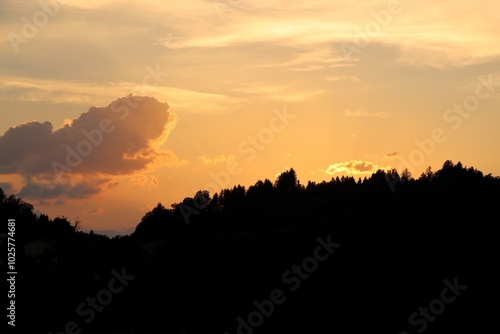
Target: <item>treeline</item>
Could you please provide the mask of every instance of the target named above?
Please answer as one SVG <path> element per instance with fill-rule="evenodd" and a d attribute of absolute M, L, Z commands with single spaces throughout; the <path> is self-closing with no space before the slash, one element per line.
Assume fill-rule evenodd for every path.
<path fill-rule="evenodd" d="M 78 222 L 71 223 L 66 217 L 53 218 L 34 214 L 33 206 L 12 195 L 8 197 L 0 190 L 0 213 L 3 221 L 14 218 L 18 221 L 17 235 L 25 247 L 19 246 L 21 272 L 25 273 L 20 290 L 24 289 L 23 299 L 27 316 L 40 316 L 40 300 L 53 316 L 44 318 L 37 324 L 54 332 L 75 315 L 75 306 L 106 285 L 113 269 L 125 268 L 136 277 L 127 289 L 89 324 L 82 324 L 87 331 L 122 325 L 127 328 L 140 328 L 145 322 L 150 329 L 168 322 L 164 331 L 236 332 L 237 316 L 244 316 L 254 309 L 252 301 L 267 298 L 273 289 L 283 287 L 282 275 L 289 268 L 311 254 L 317 244 L 317 238 L 331 237 L 332 241 L 341 245 L 337 252 L 314 273 L 302 285 L 258 332 L 271 332 L 289 327 L 295 330 L 304 324 L 306 333 L 326 319 L 334 319 L 337 326 L 355 331 L 368 329 L 403 330 L 409 315 L 447 279 L 457 277 L 474 287 L 468 294 L 469 302 L 456 314 L 451 313 L 447 321 L 458 321 L 464 313 L 487 328 L 490 324 L 484 315 L 492 311 L 482 302 L 487 284 L 493 281 L 493 265 L 499 250 L 495 235 L 500 197 L 500 178 L 447 160 L 439 171 L 433 172 L 430 167 L 416 179 L 407 171 L 379 171 L 366 178 L 336 177 L 328 181 L 301 184 L 293 168 L 285 171 L 273 182 L 267 179 L 247 188 L 239 185 L 212 195 L 203 190 L 167 208 L 160 203 L 143 217 L 131 235 L 112 237 L 79 231 Z M 359 319 L 356 325 L 348 323 L 352 317 Z M 392 317 L 396 320 L 388 324 L 387 319 Z M 141 314 L 139 318 L 125 314 Z M 313 325 L 308 317 L 316 317 Z"/>
<path fill-rule="evenodd" d="M 270 230 L 280 225 L 284 225 L 308 228 L 331 218 L 339 222 L 347 222 L 338 215 L 342 215 L 356 223 L 369 223 L 361 221 L 351 214 L 376 209 L 391 207 L 395 210 L 409 206 L 414 207 L 439 201 L 441 206 L 449 205 L 457 201 L 470 201 L 485 200 L 484 204 L 492 204 L 498 194 L 500 178 L 485 174 L 472 167 L 466 168 L 459 162 L 446 161 L 440 170 L 433 172 L 430 167 L 416 179 L 406 170 L 399 174 L 396 170 L 386 171 L 380 170 L 368 177 L 355 179 L 351 176 L 336 177 L 320 183 L 310 181 L 305 185 L 301 184 L 293 168 L 284 172 L 273 182 L 268 179 L 260 180 L 247 189 L 239 184 L 229 189 L 224 189 L 212 196 L 206 190 L 202 190 L 167 209 L 160 203 L 151 211 L 144 215 L 130 238 L 139 242 L 147 242 L 162 239 L 176 239 L 175 234 L 198 228 L 208 228 L 211 223 L 219 226 L 230 222 L 229 229 L 252 230 Z M 0 187 L 0 215 L 3 220 L 15 218 L 19 221 L 20 235 L 26 241 L 45 238 L 61 243 L 90 240 L 105 240 L 109 242 L 128 237 L 120 236 L 112 238 L 102 235 L 80 231 L 80 221 L 72 222 L 64 216 L 51 219 L 45 214 L 35 215 L 34 206 L 13 195 L 7 196 Z"/>

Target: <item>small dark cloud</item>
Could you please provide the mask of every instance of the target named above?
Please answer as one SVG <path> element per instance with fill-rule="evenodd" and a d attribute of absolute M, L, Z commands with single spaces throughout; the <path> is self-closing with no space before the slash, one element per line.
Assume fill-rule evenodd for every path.
<path fill-rule="evenodd" d="M 90 210 L 85 213 L 89 214 L 100 214 L 104 213 L 104 209 L 100 208 L 98 209 Z"/>
<path fill-rule="evenodd" d="M 41 199 L 46 199 L 55 198 L 63 196 L 70 199 L 79 199 L 86 198 L 92 195 L 99 193 L 103 184 L 107 184 L 111 179 L 107 178 L 101 179 L 97 178 L 81 181 L 75 184 L 61 182 L 63 183 L 54 183 L 40 182 L 39 179 L 29 178 L 18 194 L 18 196 L 23 197 Z"/>
<path fill-rule="evenodd" d="M 396 158 L 399 154 L 398 152 L 394 152 L 390 153 L 386 153 L 388 154 L 384 155 L 384 158 L 388 159 L 392 159 Z"/>

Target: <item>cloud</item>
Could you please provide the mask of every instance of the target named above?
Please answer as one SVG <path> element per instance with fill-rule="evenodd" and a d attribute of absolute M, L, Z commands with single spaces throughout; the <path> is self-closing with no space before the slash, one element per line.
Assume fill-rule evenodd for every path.
<path fill-rule="evenodd" d="M 378 170 L 389 170 L 390 168 L 389 166 L 385 167 L 379 166 L 371 162 L 358 160 L 352 160 L 347 162 L 342 162 L 333 164 L 328 167 L 325 172 L 326 174 L 333 175 L 337 173 L 358 174 L 369 174 L 374 173 Z"/>
<path fill-rule="evenodd" d="M 231 90 L 249 95 L 254 99 L 259 97 L 271 100 L 275 100 L 283 102 L 292 102 L 313 100 L 319 96 L 328 93 L 328 91 L 323 89 L 312 89 L 309 87 L 301 86 L 297 84 L 293 85 L 289 84 L 283 85 L 271 85 L 263 81 L 261 82 L 249 82 L 241 84 L 236 87 L 231 88 Z"/>
<path fill-rule="evenodd" d="M 28 175 L 50 173 L 54 172 L 54 161 L 80 173 L 100 173 L 114 175 L 126 174 L 143 169 L 166 153 L 155 150 L 156 143 L 165 139 L 176 119 L 175 115 L 168 112 L 168 104 L 159 102 L 153 98 L 143 98 L 139 103 L 132 97 L 119 99 L 106 107 L 91 107 L 88 112 L 81 114 L 79 118 L 73 120 L 72 124 L 54 131 L 51 122 L 31 122 L 12 127 L 0 137 L 0 173 L 22 172 Z"/>
<path fill-rule="evenodd" d="M 95 209 L 87 211 L 86 214 L 99 215 L 104 213 L 105 211 L 104 209 L 100 208 L 96 209 Z"/>
<path fill-rule="evenodd" d="M 168 99 L 170 105 L 178 111 L 205 114 L 228 114 L 228 105 L 235 106 L 244 100 L 223 94 L 218 94 L 183 88 L 166 86 L 137 84 L 125 81 L 119 82 L 110 82 L 106 81 L 94 82 L 44 79 L 16 77 L 4 77 L 4 81 L 0 82 L 0 101 L 11 101 L 58 104 L 75 105 L 87 105 L 98 104 L 103 105 L 118 95 L 125 95 L 131 92 L 137 92 L 141 95 L 151 95 L 163 99 Z M 71 125 L 73 120 L 65 119 L 63 125 Z"/>
<path fill-rule="evenodd" d="M 145 189 L 149 190 L 151 189 L 155 189 L 159 187 L 159 181 L 157 177 L 153 175 L 140 175 L 133 177 L 129 180 L 130 184 L 142 187 Z"/>
<path fill-rule="evenodd" d="M 28 177 L 27 181 L 21 190 L 19 191 L 18 196 L 40 199 L 49 199 L 61 197 L 72 199 L 83 199 L 99 193 L 104 185 L 108 185 L 110 178 L 106 178 L 88 177 L 87 180 L 79 180 L 76 182 L 73 180 L 66 180 L 62 182 L 54 182 L 54 178 L 48 178 L 45 176 L 38 176 L 36 177 Z"/>
<path fill-rule="evenodd" d="M 234 156 L 231 156 L 227 157 L 224 155 L 218 155 L 212 158 L 207 157 L 206 155 L 203 155 L 199 157 L 199 158 L 205 166 L 206 165 L 214 165 L 218 163 L 226 162 L 227 161 L 234 160 Z"/>
<path fill-rule="evenodd" d="M 245 1 L 244 9 L 236 10 L 225 16 L 224 24 L 214 25 L 209 29 L 193 28 L 180 21 L 168 22 L 177 28 L 186 37 L 180 42 L 172 43 L 168 41 L 163 44 L 167 47 L 178 49 L 192 47 L 205 48 L 224 47 L 246 44 L 266 44 L 307 47 L 322 45 L 350 46 L 355 47 L 360 35 L 365 36 L 369 43 L 395 46 L 401 54 L 399 60 L 413 65 L 443 67 L 463 66 L 482 62 L 499 56 L 499 50 L 496 46 L 498 41 L 498 31 L 494 23 L 497 19 L 495 15 L 500 9 L 498 2 L 490 1 L 480 8 L 472 2 L 462 1 L 458 7 L 455 0 L 444 0 L 437 3 L 427 0 L 401 4 L 402 13 L 389 16 L 388 24 L 381 24 L 380 14 L 387 6 L 387 1 L 358 1 L 354 4 L 347 1 L 333 1 L 315 0 L 299 4 L 285 3 L 281 0 L 272 1 Z M 183 13 L 193 20 L 199 19 L 198 10 L 193 13 Z M 380 33 L 370 34 L 369 26 L 379 26 Z M 204 20 L 200 25 L 216 21 Z M 313 70 L 315 67 L 304 67 L 304 70 Z M 451 9 L 455 15 L 449 15 Z"/>
<path fill-rule="evenodd" d="M 31 102 L 46 102 L 54 104 L 65 104 L 88 105 L 94 103 L 105 103 L 106 99 L 103 96 L 116 96 L 117 92 L 125 94 L 131 91 L 130 87 L 134 84 L 125 82 L 119 83 L 113 83 L 103 82 L 98 84 L 95 82 L 83 82 L 52 80 L 47 80 L 35 78 L 11 77 L 6 77 L 0 84 L 0 100 Z M 67 119 L 64 123 L 68 124 L 72 120 Z"/>
<path fill-rule="evenodd" d="M 386 153 L 388 154 L 384 155 L 384 158 L 389 159 L 397 159 L 399 155 L 399 153 L 397 152 L 394 152 L 390 153 Z"/>
<path fill-rule="evenodd" d="M 160 146 L 164 143 L 176 122 L 176 115 L 168 111 L 169 106 L 151 97 L 130 96 L 118 99 L 106 107 L 93 107 L 55 132 L 51 123 L 31 121 L 9 128 L 0 139 L 0 174 L 18 174 L 24 176 L 25 184 L 18 195 L 37 199 L 56 198 L 62 196 L 69 198 L 85 198 L 99 193 L 103 188 L 114 188 L 113 176 L 131 175 L 161 165 L 177 165 L 180 161 L 172 152 L 161 150 Z"/>
<path fill-rule="evenodd" d="M 14 192 L 13 191 L 13 184 L 9 182 L 0 182 L 0 187 L 4 192 L 5 194 Z"/>
<path fill-rule="evenodd" d="M 324 78 L 326 79 L 324 80 L 329 81 L 345 81 L 347 80 L 355 82 L 360 82 L 359 78 L 355 76 L 328 76 Z"/>

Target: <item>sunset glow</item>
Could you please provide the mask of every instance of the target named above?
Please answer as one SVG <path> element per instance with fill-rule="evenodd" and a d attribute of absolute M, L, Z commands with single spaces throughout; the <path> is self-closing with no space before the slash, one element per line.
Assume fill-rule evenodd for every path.
<path fill-rule="evenodd" d="M 70 220 L 80 219 L 84 229 L 113 234 L 130 233 L 145 214 L 160 202 L 167 207 L 205 189 L 211 194 L 239 184 L 247 187 L 267 178 L 274 181 L 279 173 L 293 166 L 302 184 L 350 175 L 358 179 L 382 169 L 408 169 L 416 178 L 429 166 L 438 170 L 446 159 L 500 176 L 500 2 L 405 0 L 326 1 L 293 2 L 280 0 L 185 0 L 173 3 L 159 0 L 132 1 L 126 0 L 64 0 L 28 1 L 6 0 L 0 4 L 0 70 L 0 187 L 8 194 L 15 194 L 34 204 L 35 209 L 52 217 L 66 215 Z"/>

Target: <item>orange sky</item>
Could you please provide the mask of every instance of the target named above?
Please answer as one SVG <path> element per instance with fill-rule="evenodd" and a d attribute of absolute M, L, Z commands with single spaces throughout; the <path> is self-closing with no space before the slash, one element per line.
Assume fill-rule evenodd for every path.
<path fill-rule="evenodd" d="M 204 188 L 212 193 L 239 183 L 248 187 L 264 177 L 274 181 L 277 174 L 293 166 L 303 184 L 343 175 L 368 176 L 379 168 L 407 168 L 417 177 L 429 164 L 435 171 L 448 159 L 500 176 L 500 132 L 500 2 L 445 1 L 389 1 L 313 0 L 301 3 L 277 0 L 185 0 L 174 5 L 160 0 L 131 1 L 47 0 L 41 2 L 5 0 L 0 4 L 0 186 L 8 193 L 15 193 L 52 217 L 64 215 L 73 220 L 79 217 L 85 229 L 123 233 L 132 230 L 146 212 L 160 202 L 167 207 Z M 69 151 L 85 153 L 66 161 Z M 128 95 L 153 97 L 136 100 Z"/>

